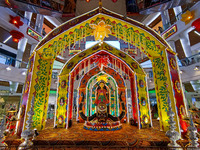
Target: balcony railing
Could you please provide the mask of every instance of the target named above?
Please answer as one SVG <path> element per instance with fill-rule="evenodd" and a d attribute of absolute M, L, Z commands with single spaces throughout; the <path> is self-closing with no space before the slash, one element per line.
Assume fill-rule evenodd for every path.
<path fill-rule="evenodd" d="M 21 61 L 13 57 L 0 53 L 0 63 L 2 64 L 9 65 L 14 67 L 23 68 L 27 68 L 28 67 L 28 63 L 23 61 Z"/>
<path fill-rule="evenodd" d="M 181 66 L 188 66 L 193 64 L 198 63 L 200 62 L 200 53 L 193 55 L 189 57 L 187 57 L 183 59 L 181 59 L 179 64 L 181 64 Z"/>

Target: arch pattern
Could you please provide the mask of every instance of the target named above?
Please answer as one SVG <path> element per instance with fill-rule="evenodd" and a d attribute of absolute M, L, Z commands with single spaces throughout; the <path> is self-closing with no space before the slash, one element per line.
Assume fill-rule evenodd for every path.
<path fill-rule="evenodd" d="M 118 97 L 117 95 L 118 93 L 116 84 L 113 78 L 112 78 L 108 75 L 104 73 L 100 73 L 98 76 L 106 75 L 108 76 L 107 79 L 108 79 L 106 84 L 110 89 L 110 114 L 116 117 L 118 114 L 119 116 L 118 111 L 119 113 L 117 102 L 117 97 Z M 90 100 L 91 100 L 90 106 L 91 104 L 90 114 L 92 114 L 92 115 L 96 112 L 95 109 L 95 105 L 92 103 L 94 102 L 96 97 L 95 98 L 96 94 L 95 91 L 98 85 L 99 85 L 98 81 L 96 82 L 97 76 L 93 77 L 90 81 L 89 83 L 88 81 L 87 92 L 88 97 L 87 101 Z M 92 89 L 90 92 L 89 89 Z M 95 81 L 96 83 L 94 83 Z"/>
<path fill-rule="evenodd" d="M 78 41 L 87 39 L 85 37 L 92 35 L 92 30 L 89 26 L 90 23 L 97 23 L 103 20 L 108 24 L 112 25 L 111 32 L 112 30 L 112 35 L 116 37 L 134 45 L 147 55 L 152 61 L 154 68 L 154 75 L 156 87 L 157 97 L 159 105 L 160 125 L 163 130 L 168 130 L 168 118 L 167 111 L 168 105 L 166 101 L 169 91 L 169 96 L 172 102 L 173 111 L 175 112 L 175 118 L 177 129 L 180 133 L 179 119 L 181 116 L 181 110 L 178 108 L 182 105 L 185 110 L 187 116 L 187 112 L 184 100 L 184 96 L 181 83 L 175 53 L 171 49 L 164 39 L 151 29 L 140 23 L 111 12 L 104 8 L 100 9 L 96 9 L 88 13 L 73 19 L 67 22 L 55 29 L 39 43 L 33 53 L 34 57 L 33 65 L 29 65 L 29 69 L 33 68 L 31 72 L 31 81 L 29 85 L 27 76 L 26 83 L 30 87 L 24 87 L 24 91 L 28 90 L 28 96 L 23 92 L 22 101 L 25 111 L 25 117 L 18 127 L 18 133 L 20 136 L 21 129 L 25 129 L 25 123 L 27 119 L 27 113 L 30 108 L 30 103 L 33 96 L 35 100 L 34 105 L 35 114 L 33 118 L 34 121 L 33 126 L 40 130 L 44 128 L 47 109 L 47 105 L 50 87 L 52 67 L 54 60 L 58 54 L 67 47 Z M 170 61 L 173 56 L 176 67 L 176 69 L 170 68 Z M 65 77 L 73 82 L 74 75 L 69 76 Z M 70 84 L 67 81 L 65 90 L 67 90 Z M 172 84 L 171 79 L 178 81 Z M 66 67 L 72 66 L 74 65 L 68 63 Z M 66 69 L 66 72 L 70 73 L 70 69 Z M 173 92 L 174 88 L 178 93 Z M 171 76 L 175 74 L 176 78 Z M 126 63 L 130 64 L 133 62 L 128 62 Z M 175 104 L 178 104 L 177 109 Z M 61 82 L 61 78 L 59 82 Z"/>
<path fill-rule="evenodd" d="M 126 89 L 124 79 L 122 78 L 120 74 L 111 68 L 105 68 L 104 66 L 102 71 L 97 67 L 94 68 L 87 73 L 85 75 L 80 82 L 79 91 L 79 106 L 81 102 L 81 93 L 84 93 L 86 96 L 86 93 L 87 89 L 86 89 L 88 81 L 93 77 L 96 75 L 97 75 L 103 71 L 105 73 L 109 75 L 113 78 L 114 78 L 118 87 L 118 95 L 122 90 L 127 96 Z M 79 116 L 79 122 L 83 122 L 83 121 Z M 125 100 L 124 103 L 125 101 L 125 106 L 126 108 L 126 95 L 124 99 Z M 85 108 L 84 106 L 83 109 L 83 113 L 85 109 Z M 123 120 L 126 119 L 126 115 L 123 119 Z M 121 109 L 121 104 L 120 107 Z"/>

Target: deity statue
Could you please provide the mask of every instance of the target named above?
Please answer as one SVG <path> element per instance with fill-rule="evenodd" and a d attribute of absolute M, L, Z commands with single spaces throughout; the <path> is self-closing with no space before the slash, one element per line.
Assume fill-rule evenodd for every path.
<path fill-rule="evenodd" d="M 97 89 L 96 99 L 94 104 L 97 106 L 98 106 L 100 102 L 102 102 L 106 104 L 107 106 L 109 102 L 108 97 L 108 92 L 105 86 L 104 82 L 100 82 L 99 87 Z"/>

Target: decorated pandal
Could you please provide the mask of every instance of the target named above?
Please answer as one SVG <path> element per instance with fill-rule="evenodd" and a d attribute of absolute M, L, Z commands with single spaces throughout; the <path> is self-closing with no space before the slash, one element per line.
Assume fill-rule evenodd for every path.
<path fill-rule="evenodd" d="M 133 130 L 129 130 L 131 127 L 139 133 L 147 131 L 153 137 L 154 132 L 161 137 L 157 137 L 166 141 L 165 131 L 169 131 L 184 136 L 187 132 L 187 128 L 189 125 L 184 119 L 188 114 L 181 82 L 177 62 L 176 54 L 162 37 L 151 29 L 140 23 L 131 19 L 122 16 L 101 7 L 100 7 L 83 15 L 68 21 L 55 29 L 44 38 L 37 46 L 29 59 L 29 66 L 23 93 L 20 112 L 16 129 L 18 136 L 30 129 L 30 122 L 34 122 L 32 124 L 32 129 L 36 129 L 40 135 L 34 139 L 35 143 L 43 137 L 52 140 L 57 137 L 57 130 L 60 134 L 65 133 L 67 134 L 62 136 L 69 140 L 69 136 L 77 136 L 70 140 L 77 141 L 78 134 L 82 134 L 87 133 L 88 136 L 103 134 L 100 131 L 107 132 L 106 134 L 116 135 L 125 131 L 131 139 Z M 75 50 L 75 44 L 85 43 L 88 36 L 93 37 L 98 43 L 91 47 L 73 54 L 64 65 L 58 77 L 57 98 L 54 123 L 51 128 L 45 127 L 46 123 L 47 112 L 52 70 L 54 61 L 58 55 L 63 56 L 65 52 Z M 146 56 L 151 60 L 153 69 L 158 110 L 159 122 L 156 127 L 157 131 L 151 128 L 153 126 L 152 121 L 148 92 L 147 75 L 143 68 L 139 64 Z M 105 39 L 111 36 L 115 37 L 117 41 L 124 41 L 128 47 L 127 51 L 120 50 L 108 44 Z M 181 139 L 172 135 L 170 139 L 176 140 Z M 30 114 L 32 114 L 32 121 L 30 119 Z M 76 126 L 80 127 L 76 132 Z M 169 109 L 174 115 L 169 113 Z M 71 133 L 72 128 L 74 133 Z M 32 111 L 27 115 L 30 110 Z M 150 140 L 156 140 L 155 138 Z"/>

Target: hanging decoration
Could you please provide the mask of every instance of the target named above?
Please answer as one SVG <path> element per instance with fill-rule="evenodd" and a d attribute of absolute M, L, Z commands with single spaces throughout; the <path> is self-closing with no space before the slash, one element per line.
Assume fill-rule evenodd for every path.
<path fill-rule="evenodd" d="M 10 15 L 10 21 L 9 22 L 14 25 L 18 28 L 24 24 L 20 19 L 20 17 L 18 16 L 15 17 Z"/>
<path fill-rule="evenodd" d="M 105 73 L 105 75 L 97 76 L 97 82 L 100 81 L 105 81 L 107 84 L 107 79 L 108 81 L 107 76 Z"/>
<path fill-rule="evenodd" d="M 10 31 L 11 36 L 12 34 L 13 42 L 14 42 L 18 43 L 20 39 L 21 40 L 23 37 L 24 39 L 24 34 L 18 31 L 14 30 Z"/>
<path fill-rule="evenodd" d="M 69 50 L 69 56 L 72 56 L 80 52 L 81 52 L 80 48 L 79 50 Z"/>
<path fill-rule="evenodd" d="M 193 26 L 199 33 L 200 31 L 200 18 L 196 19 L 192 24 L 192 28 Z"/>
<path fill-rule="evenodd" d="M 104 65 L 104 67 L 108 67 L 108 64 L 110 64 L 110 61 L 108 56 L 105 56 L 97 55 L 93 58 L 95 62 L 96 64 L 97 62 L 97 66 L 101 69 L 99 70 L 102 70 Z"/>
<path fill-rule="evenodd" d="M 111 27 L 113 26 L 105 24 L 105 23 L 103 20 L 99 22 L 98 25 L 94 24 L 90 24 L 90 26 L 93 30 L 94 28 L 93 35 L 94 36 L 96 41 L 101 40 L 99 41 L 103 41 L 105 37 L 110 37 L 107 35 L 111 34 Z"/>
<path fill-rule="evenodd" d="M 115 3 L 118 1 L 116 0 L 111 0 Z"/>
<path fill-rule="evenodd" d="M 9 1 L 10 0 L 5 0 L 5 2 L 10 8 L 11 4 Z"/>
<path fill-rule="evenodd" d="M 182 14 L 181 17 L 182 17 L 181 21 L 185 22 L 185 25 L 187 25 L 190 21 L 194 19 L 195 11 L 194 10 L 192 11 L 187 10 L 186 13 Z"/>

